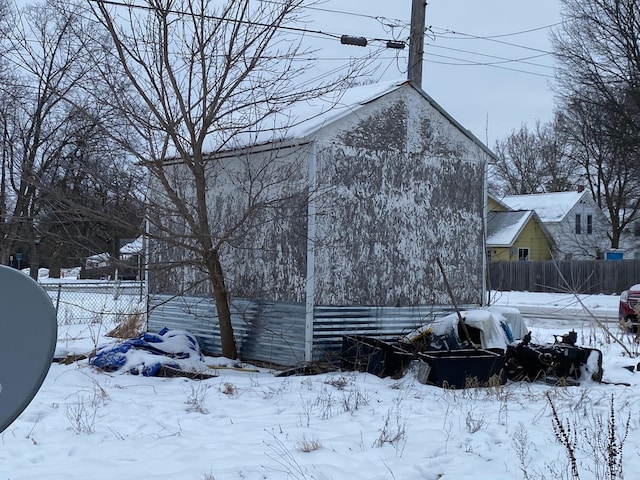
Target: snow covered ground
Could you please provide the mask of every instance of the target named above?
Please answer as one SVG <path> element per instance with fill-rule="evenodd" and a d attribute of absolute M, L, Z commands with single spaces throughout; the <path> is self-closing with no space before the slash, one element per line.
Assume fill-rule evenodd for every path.
<path fill-rule="evenodd" d="M 562 422 L 580 479 L 623 478 L 606 474 L 609 463 L 619 461 L 626 478 L 634 478 L 640 467 L 640 372 L 636 370 L 638 347 L 629 335 L 612 328 L 612 338 L 586 314 L 568 323 L 525 318 L 535 343 L 552 343 L 554 334 L 565 334 L 569 326 L 578 332 L 578 344 L 603 351 L 605 384 L 586 380 L 578 386 L 560 387 L 539 383 L 513 382 L 493 388 L 450 390 L 418 383 L 415 368 L 396 380 L 364 373 L 338 372 L 309 376 L 276 377 L 273 371 L 235 363 L 223 358 L 204 357 L 210 371 L 218 376 L 207 380 L 146 377 L 97 371 L 84 360 L 67 365 L 54 363 L 34 400 L 14 423 L 0 434 L 0 480 L 143 479 L 269 480 L 280 479 L 352 480 L 451 479 L 533 479 L 572 478 L 566 446 L 557 441 L 553 425 L 554 417 Z M 101 323 L 63 322 L 59 327 L 58 349 L 80 353 L 111 340 L 103 335 L 113 327 L 114 318 Z M 505 292 L 494 295 L 495 304 L 552 307 L 563 313 L 581 311 L 582 307 L 572 295 Z M 618 298 L 606 296 L 582 297 L 583 305 L 615 318 Z M 620 455 L 613 458 L 606 453 L 613 442 L 623 447 Z"/>

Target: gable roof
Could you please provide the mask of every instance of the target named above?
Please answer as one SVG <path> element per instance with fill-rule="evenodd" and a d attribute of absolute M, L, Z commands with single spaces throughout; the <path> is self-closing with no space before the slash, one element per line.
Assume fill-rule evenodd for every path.
<path fill-rule="evenodd" d="M 516 195 L 506 196 L 502 198 L 502 202 L 514 210 L 534 210 L 543 223 L 552 223 L 562 221 L 573 208 L 587 193 L 587 191 L 580 192 L 574 191 L 569 192 L 559 192 L 524 195 Z"/>
<path fill-rule="evenodd" d="M 516 240 L 530 219 L 534 218 L 535 212 L 522 210 L 520 211 L 492 211 L 487 214 L 487 245 L 494 247 L 510 247 Z"/>
<path fill-rule="evenodd" d="M 268 116 L 260 122 L 256 129 L 248 132 L 254 144 L 262 144 L 286 140 L 300 140 L 312 135 L 325 126 L 355 112 L 367 104 L 389 93 L 399 89 L 405 82 L 390 81 L 381 83 L 349 88 L 334 92 L 330 92 L 315 98 L 302 100 L 292 103 L 289 107 Z"/>
<path fill-rule="evenodd" d="M 512 208 L 511 208 L 496 197 L 493 195 L 488 193 L 487 196 L 487 201 L 489 209 L 489 211 L 505 211 L 512 210 Z M 497 207 L 497 209 L 495 208 L 491 208 L 493 207 Z"/>
<path fill-rule="evenodd" d="M 464 135 L 480 148 L 492 159 L 496 158 L 494 153 L 475 136 L 452 117 L 432 98 L 428 94 L 408 80 L 395 80 L 375 84 L 353 87 L 336 92 L 331 92 L 316 98 L 304 100 L 292 103 L 289 107 L 266 117 L 253 129 L 238 135 L 235 144 L 235 148 L 240 148 L 257 145 L 265 145 L 276 142 L 297 141 L 305 140 L 324 127 L 348 115 L 357 111 L 366 105 L 388 94 L 403 88 L 412 88 Z"/>

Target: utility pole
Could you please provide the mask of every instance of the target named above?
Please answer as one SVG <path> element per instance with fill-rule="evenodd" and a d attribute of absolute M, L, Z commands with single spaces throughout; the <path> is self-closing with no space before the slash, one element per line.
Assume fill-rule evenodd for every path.
<path fill-rule="evenodd" d="M 422 68 L 424 44 L 425 17 L 426 15 L 426 2 L 423 0 L 412 0 L 411 28 L 410 29 L 410 41 L 408 61 L 408 80 L 418 87 L 422 87 Z"/>

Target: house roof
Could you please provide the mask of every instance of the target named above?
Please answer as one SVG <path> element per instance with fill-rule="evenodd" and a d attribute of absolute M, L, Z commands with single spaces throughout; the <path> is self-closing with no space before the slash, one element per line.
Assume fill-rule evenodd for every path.
<path fill-rule="evenodd" d="M 287 108 L 271 115 L 261 123 L 259 131 L 253 132 L 259 136 L 254 138 L 256 144 L 268 143 L 274 140 L 293 139 L 303 139 L 313 134 L 325 126 L 358 110 L 367 104 L 399 88 L 406 82 L 390 81 L 380 83 L 349 88 L 344 90 L 328 93 L 319 97 L 295 102 Z"/>
<path fill-rule="evenodd" d="M 140 236 L 132 241 L 124 245 L 119 249 L 120 253 L 124 255 L 131 254 L 135 254 L 143 252 L 143 238 L 144 237 Z M 87 260 L 100 261 L 108 261 L 111 257 L 109 253 L 104 252 L 87 257 Z"/>
<path fill-rule="evenodd" d="M 487 216 L 487 245 L 493 247 L 508 247 L 514 244 L 514 243 L 530 219 L 534 218 L 535 212 L 522 210 L 520 211 L 497 211 L 489 212 Z"/>
<path fill-rule="evenodd" d="M 258 145 L 264 145 L 277 142 L 305 140 L 325 126 L 359 110 L 366 105 L 385 95 L 402 88 L 412 88 L 417 92 L 436 110 L 493 159 L 495 159 L 495 154 L 475 136 L 452 117 L 433 99 L 423 90 L 407 80 L 394 80 L 380 83 L 349 88 L 338 92 L 333 92 L 311 99 L 295 102 L 287 108 L 268 116 L 258 124 L 256 128 L 236 135 L 234 149 Z M 212 152 L 217 150 L 210 148 Z"/>
<path fill-rule="evenodd" d="M 522 195 L 505 196 L 500 200 L 505 204 L 514 210 L 534 210 L 543 223 L 552 223 L 562 221 L 573 208 L 587 194 L 586 190 L 582 192 L 572 191 L 570 192 L 562 192 Z"/>
<path fill-rule="evenodd" d="M 135 254 L 139 253 L 143 251 L 143 239 L 141 235 L 139 237 L 132 241 L 124 245 L 120 249 L 120 254 Z"/>
<path fill-rule="evenodd" d="M 488 200 L 494 202 L 500 208 L 501 208 L 506 211 L 507 210 L 512 210 L 512 208 L 511 208 L 503 202 L 493 195 L 489 194 L 487 194 Z"/>

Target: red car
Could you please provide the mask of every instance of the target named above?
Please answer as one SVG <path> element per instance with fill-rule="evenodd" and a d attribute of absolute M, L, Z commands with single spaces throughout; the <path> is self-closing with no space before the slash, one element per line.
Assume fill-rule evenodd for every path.
<path fill-rule="evenodd" d="M 619 320 L 621 325 L 631 321 L 628 330 L 635 333 L 638 328 L 638 316 L 635 309 L 640 307 L 640 284 L 636 284 L 621 294 L 619 304 Z"/>

